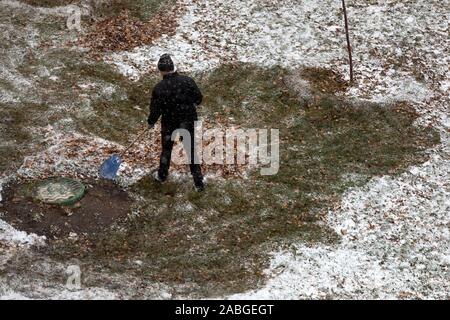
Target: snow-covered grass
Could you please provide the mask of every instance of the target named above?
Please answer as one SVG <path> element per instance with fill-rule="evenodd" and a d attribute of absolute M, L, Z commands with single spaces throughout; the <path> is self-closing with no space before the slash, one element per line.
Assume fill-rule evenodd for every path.
<path fill-rule="evenodd" d="M 340 24 L 339 13 L 339 4 L 335 1 L 269 1 L 209 1 L 202 0 L 193 2 L 184 1 L 187 6 L 187 13 L 180 20 L 177 34 L 172 37 L 163 36 L 160 40 L 150 46 L 138 48 L 131 52 L 112 54 L 109 61 L 116 65 L 126 75 L 135 78 L 152 68 L 160 55 L 165 52 L 172 53 L 180 70 L 191 72 L 209 70 L 229 61 L 249 62 L 268 67 L 278 65 L 286 67 L 300 65 L 330 66 L 333 59 L 341 58 L 344 53 L 338 50 L 327 50 L 323 44 L 330 44 L 336 47 L 343 43 L 336 26 Z M 322 16 L 321 8 L 329 8 L 330 15 Z"/>
<path fill-rule="evenodd" d="M 11 243 L 22 244 L 26 244 L 31 245 L 41 242 L 46 238 L 39 237 L 33 234 L 27 234 L 26 232 L 17 230 L 12 227 L 6 223 L 0 220 L 0 241 Z"/>
<path fill-rule="evenodd" d="M 448 299 L 450 290 L 450 237 L 449 226 L 450 204 L 450 183 L 449 139 L 447 135 L 442 147 L 434 153 L 430 160 L 422 165 L 413 167 L 407 172 L 397 177 L 384 176 L 374 179 L 364 187 L 351 190 L 344 195 L 340 206 L 329 211 L 327 222 L 342 238 L 341 242 L 334 246 L 307 246 L 295 243 L 289 250 L 274 253 L 271 268 L 267 271 L 271 280 L 260 290 L 232 296 L 230 298 L 271 299 L 325 298 L 397 299 L 401 298 Z"/>
<path fill-rule="evenodd" d="M 442 146 L 433 152 L 432 160 L 399 177 L 386 176 L 375 179 L 363 188 L 349 191 L 342 200 L 342 209 L 329 211 L 329 222 L 343 237 L 342 243 L 335 247 L 306 247 L 300 244 L 294 246 L 298 254 L 276 253 L 271 270 L 286 269 L 272 279 L 259 291 L 231 297 L 236 298 L 318 298 L 322 297 L 341 298 L 448 298 L 449 286 L 448 255 L 450 242 L 448 228 L 450 219 L 449 196 L 448 130 L 449 98 L 448 82 L 449 70 L 448 8 L 439 1 L 352 1 L 348 4 L 355 62 L 356 84 L 345 93 L 349 97 L 379 101 L 409 100 L 423 116 L 417 123 L 435 125 L 441 128 Z M 153 46 L 135 49 L 132 53 L 113 54 L 111 61 L 126 75 L 136 77 L 153 65 L 160 53 L 169 52 L 177 56 L 180 69 L 192 71 L 214 68 L 225 61 L 249 61 L 266 66 L 276 64 L 291 67 L 302 65 L 327 66 L 346 74 L 344 37 L 338 1 L 262 1 L 228 2 L 200 1 L 190 7 L 189 13 L 182 18 L 176 37 L 164 37 Z"/>
<path fill-rule="evenodd" d="M 440 129 L 442 144 L 431 153 L 431 159 L 422 165 L 413 167 L 408 172 L 396 177 L 384 176 L 374 179 L 364 187 L 348 191 L 343 197 L 340 207 L 329 211 L 327 222 L 343 237 L 339 245 L 310 247 L 296 243 L 290 250 L 274 253 L 271 269 L 267 270 L 270 279 L 266 286 L 258 290 L 232 296 L 232 298 L 279 298 L 283 299 L 312 298 L 398 298 L 448 299 L 450 283 L 449 263 L 450 241 L 449 227 L 450 211 L 449 115 L 448 66 L 448 18 L 445 7 L 438 1 L 386 1 L 381 4 L 367 5 L 364 0 L 350 3 L 350 16 L 356 61 L 357 84 L 346 93 L 350 97 L 363 98 L 377 101 L 402 100 L 410 101 L 423 116 L 417 123 L 433 125 Z M 346 68 L 336 63 L 342 71 Z"/>
<path fill-rule="evenodd" d="M 441 131 L 441 144 L 430 151 L 431 157 L 429 161 L 397 176 L 385 175 L 373 178 L 367 185 L 349 190 L 344 194 L 338 207 L 329 210 L 322 227 L 336 231 L 342 239 L 338 244 L 307 244 L 299 242 L 273 253 L 271 265 L 266 271 L 269 280 L 263 287 L 230 297 L 238 298 L 448 298 L 449 286 L 449 155 L 449 70 L 448 8 L 439 1 L 377 1 L 356 0 L 348 3 L 355 64 L 356 84 L 340 94 L 350 99 L 384 102 L 407 100 L 421 115 L 416 125 L 431 125 Z M 111 54 L 104 59 L 126 76 L 137 80 L 153 68 L 161 52 L 170 52 L 175 56 L 179 69 L 191 72 L 210 71 L 228 62 L 249 62 L 265 68 L 280 66 L 293 70 L 308 66 L 332 69 L 347 77 L 345 41 L 339 0 L 293 0 L 191 1 L 185 0 L 186 14 L 180 18 L 178 30 L 174 36 L 164 36 L 151 46 L 141 47 L 129 52 Z M 39 29 L 30 24 L 25 29 L 26 36 L 8 48 L 8 59 L 1 62 L 0 73 L 7 82 L 1 89 L 0 102 L 15 106 L 23 102 L 37 103 L 51 99 L 40 92 L 42 78 L 56 79 L 59 66 L 52 66 L 36 75 L 16 71 L 18 67 L 28 62 L 24 48 L 37 49 Z M 7 261 L 16 246 L 26 248 L 38 239 L 13 228 L 0 220 L 0 249 Z M 131 297 L 130 291 L 122 295 L 95 289 L 69 295 L 64 288 L 53 283 L 54 290 L 37 286 L 31 297 L 89 298 L 94 297 Z M 44 16 L 61 15 L 60 9 L 38 9 L 11 1 L 2 1 L 1 6 L 29 16 L 35 11 L 34 23 Z M 49 149 L 38 152 L 36 160 L 58 151 L 58 144 L 68 138 L 60 130 L 63 126 L 61 120 L 51 128 Z M 0 282 L 0 295 L 6 298 L 23 297 L 15 291 L 31 280 L 23 276 L 13 286 L 5 281 Z M 13 39 L 15 23 L 21 24 L 23 18 L 19 13 L 16 19 L 5 25 L 5 37 Z M 72 104 L 52 102 L 54 108 L 64 112 Z M 76 165 L 62 161 L 59 169 L 76 171 Z M 32 176 L 40 170 L 26 171 L 26 161 L 20 172 Z M 94 142 L 110 146 L 110 142 L 96 138 Z M 102 82 L 99 88 L 111 88 L 110 84 Z M 169 297 L 163 289 L 162 297 Z"/>

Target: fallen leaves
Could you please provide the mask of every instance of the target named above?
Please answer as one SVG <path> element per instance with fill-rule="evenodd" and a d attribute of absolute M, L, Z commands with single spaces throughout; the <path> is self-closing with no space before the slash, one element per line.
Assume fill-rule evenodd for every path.
<path fill-rule="evenodd" d="M 74 133 L 69 135 L 55 136 L 48 142 L 50 146 L 42 152 L 26 158 L 18 174 L 24 178 L 36 177 L 45 178 L 61 174 L 80 178 L 89 177 L 96 177 L 98 169 L 105 160 L 113 154 L 120 154 L 125 147 L 108 141 L 89 136 Z M 161 151 L 161 137 L 158 124 L 154 132 L 133 146 L 123 157 L 123 163 L 119 172 L 120 176 L 133 179 L 145 172 L 150 172 L 159 166 L 159 159 Z M 203 165 L 203 170 L 205 174 L 216 177 L 228 178 L 243 178 L 250 169 L 250 164 L 237 164 L 223 165 L 219 164 Z M 190 174 L 189 165 L 172 162 L 171 167 L 171 173 Z M 173 155 L 175 155 L 175 150 L 183 150 L 180 142 L 176 142 Z M 203 142 L 204 149 L 211 141 L 206 138 Z M 130 134 L 129 141 L 133 141 L 136 137 Z M 185 159 L 184 150 L 180 159 Z"/>
<path fill-rule="evenodd" d="M 178 25 L 177 19 L 182 13 L 183 7 L 175 3 L 172 8 L 158 12 L 149 21 L 142 21 L 138 18 L 131 15 L 129 11 L 125 11 L 116 17 L 109 17 L 97 22 L 92 26 L 91 31 L 78 41 L 79 45 L 90 48 L 96 53 L 124 51 L 129 51 L 136 47 L 150 44 L 163 35 L 174 35 Z"/>

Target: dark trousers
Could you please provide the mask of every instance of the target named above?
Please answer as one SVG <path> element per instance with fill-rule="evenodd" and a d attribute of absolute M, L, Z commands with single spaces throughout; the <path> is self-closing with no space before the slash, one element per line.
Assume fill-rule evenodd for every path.
<path fill-rule="evenodd" d="M 190 170 L 194 180 L 195 184 L 198 185 L 203 182 L 203 177 L 200 164 L 196 164 L 195 138 L 194 133 L 194 124 L 193 120 L 188 122 L 183 122 L 176 125 L 169 125 L 163 124 L 161 131 L 162 151 L 160 159 L 160 166 L 158 172 L 159 176 L 163 181 L 167 178 L 170 166 L 171 160 L 172 151 L 174 143 L 172 140 L 172 134 L 175 130 L 179 129 L 183 129 L 189 132 L 190 138 L 190 146 L 188 149 L 186 143 L 188 141 L 182 141 L 187 155 L 190 162 Z M 182 140 L 183 138 L 182 134 L 181 136 Z"/>

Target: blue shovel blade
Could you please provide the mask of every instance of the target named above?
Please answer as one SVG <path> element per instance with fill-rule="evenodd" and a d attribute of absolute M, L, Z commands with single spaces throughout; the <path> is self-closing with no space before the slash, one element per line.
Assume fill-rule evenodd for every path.
<path fill-rule="evenodd" d="M 114 154 L 104 162 L 100 168 L 99 173 L 101 177 L 110 180 L 114 180 L 117 178 L 117 174 L 119 169 L 122 162 L 122 160 L 119 155 L 115 154 Z"/>

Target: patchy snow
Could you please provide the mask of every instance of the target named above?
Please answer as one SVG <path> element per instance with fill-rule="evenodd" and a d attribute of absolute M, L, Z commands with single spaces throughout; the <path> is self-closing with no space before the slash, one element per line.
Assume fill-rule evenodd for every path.
<path fill-rule="evenodd" d="M 47 295 L 46 299 L 53 300 L 113 300 L 119 298 L 113 293 L 102 290 L 89 289 L 84 291 L 76 291 L 74 292 L 66 290 L 65 291 L 57 292 L 52 296 Z M 9 290 L 0 296 L 0 300 L 28 300 L 33 299 L 26 296 L 16 292 Z"/>
<path fill-rule="evenodd" d="M 34 234 L 27 234 L 26 232 L 17 230 L 8 224 L 0 220 L 0 241 L 5 241 L 9 243 L 26 244 L 30 245 L 35 244 L 43 244 L 45 240 L 45 237 L 41 237 Z"/>
<path fill-rule="evenodd" d="M 71 288 L 67 287 L 66 282 L 68 277 L 67 270 L 67 266 L 56 264 L 43 263 L 34 265 L 29 272 L 31 274 L 38 269 L 40 273 L 45 274 L 51 273 L 61 275 L 63 280 L 59 283 L 53 283 L 51 287 L 46 283 L 40 281 L 38 277 L 34 278 L 25 278 L 20 274 L 8 275 L 4 278 L 0 278 L 0 300 L 17 300 L 40 299 L 63 300 L 78 300 L 82 299 L 89 300 L 109 300 L 122 298 L 120 295 L 103 288 L 93 287 L 87 288 L 83 288 L 82 283 L 80 288 Z M 13 248 L 16 254 L 27 254 L 20 248 Z M 14 259 L 11 253 L 8 259 Z M 3 265 L 0 262 L 0 271 Z M 81 273 L 81 279 L 83 279 L 83 273 Z"/>
<path fill-rule="evenodd" d="M 21 259 L 30 254 L 26 249 L 21 247 L 9 246 L 8 253 L 0 255 L 0 271 L 6 275 L 0 278 L 0 300 L 23 299 L 82 300 L 93 300 L 130 299 L 138 297 L 145 299 L 170 299 L 173 295 L 168 291 L 169 287 L 161 283 L 156 283 L 122 274 L 113 274 L 94 271 L 93 273 L 87 272 L 83 265 L 79 265 L 76 260 L 61 263 L 44 259 L 34 259 L 32 265 L 24 271 L 22 267 L 21 272 L 14 272 L 14 259 Z M 80 288 L 67 287 L 67 283 L 72 272 L 68 272 L 76 265 L 80 272 Z M 86 285 L 94 280 L 95 285 Z M 58 280 L 51 280 L 56 276 Z"/>
<path fill-rule="evenodd" d="M 352 98 L 383 102 L 397 100 L 411 101 L 421 115 L 417 125 L 432 125 L 441 130 L 442 144 L 431 151 L 431 160 L 401 175 L 377 177 L 363 187 L 350 190 L 343 196 L 340 206 L 330 211 L 325 222 L 341 236 L 341 242 L 335 245 L 319 245 L 293 244 L 291 249 L 274 252 L 270 268 L 266 271 L 269 278 L 264 287 L 233 296 L 229 298 L 286 299 L 311 298 L 430 298 L 448 299 L 450 290 L 450 193 L 449 107 L 450 103 L 448 16 L 448 7 L 440 0 L 400 1 L 396 0 L 376 1 L 355 0 L 348 4 L 348 9 L 354 53 L 356 84 L 343 95 Z M 182 16 L 175 36 L 162 36 L 156 43 L 127 52 L 112 54 L 105 59 L 134 80 L 154 68 L 161 53 L 173 53 L 179 70 L 191 72 L 210 70 L 229 61 L 249 62 L 268 67 L 278 65 L 294 69 L 304 66 L 328 67 L 341 72 L 348 78 L 347 55 L 339 0 L 248 0 L 223 2 L 218 0 L 184 1 L 188 11 Z M 65 147 L 76 139 L 87 138 L 82 136 L 64 136 L 54 131 L 49 134 L 48 149 L 26 160 L 19 173 L 25 176 L 44 174 L 46 156 L 56 171 L 96 175 L 95 169 L 84 168 L 65 155 Z M 42 239 L 14 229 L 0 220 L 0 248 L 3 257 L 8 257 L 12 248 L 38 243 Z M 89 289 L 78 292 L 69 292 L 62 286 L 55 285 L 53 289 L 37 287 L 32 297 L 87 298 L 119 298 L 117 294 L 101 289 Z M 10 61 L 4 61 L 0 67 L 1 77 L 25 89 L 36 85 L 13 70 L 23 57 L 23 53 L 15 55 L 8 54 Z M 0 278 L 0 298 L 20 298 L 29 297 L 13 289 Z M 93 145 L 83 144 L 80 153 L 84 160 L 86 151 L 94 157 Z M 1 1 L 1 5 L 15 6 L 35 10 L 16 1 Z M 11 93 L 2 91 L 0 101 L 15 101 Z M 42 14 L 60 14 L 58 9 L 39 9 Z M 95 139 L 96 146 L 113 147 L 109 142 Z M 131 175 L 141 176 L 147 172 L 142 168 L 135 168 Z M 30 31 L 29 47 L 33 47 L 33 31 Z M 2 241 L 10 245 L 10 249 L 2 249 Z M 132 169 L 124 165 L 122 173 Z"/>
<path fill-rule="evenodd" d="M 55 126 L 49 125 L 43 128 L 36 128 L 34 132 L 39 132 L 45 137 L 43 143 L 44 146 L 43 150 L 32 155 L 25 157 L 23 164 L 17 171 L 18 176 L 24 178 L 43 178 L 56 175 L 84 177 L 97 177 L 100 164 L 110 156 L 114 150 L 118 150 L 121 146 L 94 136 L 87 136 L 74 132 L 68 133 L 59 131 L 57 122 Z"/>
<path fill-rule="evenodd" d="M 35 14 L 49 15 L 56 16 L 68 17 L 73 7 L 72 5 L 59 6 L 51 7 L 45 7 L 33 6 L 28 4 L 21 1 L 13 0 L 1 0 L 1 4 L 7 6 L 11 8 L 31 11 Z M 85 3 L 81 3 L 77 5 L 82 15 L 88 15 L 90 7 L 87 2 Z"/>
<path fill-rule="evenodd" d="M 6 242 L 12 245 L 40 245 L 45 243 L 45 237 L 41 237 L 34 234 L 29 234 L 23 231 L 17 230 L 5 222 L 0 219 L 0 242 Z M 10 177 L 0 177 L 0 206 L 3 199 L 1 194 L 3 190 L 4 185 L 9 181 Z M 2 252 L 2 248 L 0 244 L 0 253 Z"/>
<path fill-rule="evenodd" d="M 383 268 L 380 261 L 375 258 L 369 256 L 364 252 L 353 249 L 344 249 L 325 246 L 312 247 L 300 246 L 293 246 L 292 251 L 275 254 L 271 266 L 272 272 L 279 275 L 271 279 L 265 287 L 258 291 L 245 294 L 239 294 L 229 297 L 233 299 L 286 299 L 333 298 L 337 297 L 344 298 L 382 298 L 391 299 L 397 297 L 385 289 L 394 282 L 397 287 L 404 287 L 402 280 L 396 278 L 389 269 Z M 365 288 L 365 292 L 361 293 L 361 287 Z"/>
<path fill-rule="evenodd" d="M 231 296 L 230 298 L 247 299 L 349 298 L 448 299 L 450 294 L 450 267 L 449 263 L 450 243 L 450 164 L 448 66 L 448 22 L 447 9 L 438 1 L 420 1 L 404 3 L 397 1 L 386 1 L 382 4 L 367 5 L 362 1 L 354 1 L 349 9 L 354 44 L 357 82 L 345 95 L 352 98 L 384 102 L 405 100 L 411 102 L 422 116 L 417 120 L 417 125 L 432 125 L 440 130 L 442 143 L 431 152 L 430 160 L 399 176 L 386 176 L 375 178 L 364 187 L 350 190 L 344 195 L 340 206 L 329 212 L 326 223 L 342 237 L 341 242 L 335 246 L 294 244 L 291 249 L 274 252 L 271 265 L 267 272 L 269 279 L 266 285 L 259 289 Z M 343 72 L 347 67 L 337 62 L 336 67 Z"/>
<path fill-rule="evenodd" d="M 340 207 L 329 212 L 327 222 L 343 239 L 337 246 L 308 246 L 301 244 L 294 245 L 291 250 L 274 253 L 271 268 L 267 270 L 270 280 L 262 289 L 232 296 L 231 298 L 256 299 L 338 298 L 386 299 L 407 298 L 436 299 L 448 299 L 450 291 L 450 266 L 449 262 L 450 244 L 450 149 L 448 134 L 442 146 L 424 165 L 411 168 L 408 172 L 396 177 L 385 176 L 374 179 L 364 187 L 348 191 L 341 203 Z"/>
<path fill-rule="evenodd" d="M 339 12 L 339 3 L 330 0 L 278 1 L 267 0 L 263 1 L 249 0 L 236 2 L 232 1 L 225 2 L 217 0 L 202 0 L 194 2 L 184 1 L 187 11 L 180 19 L 177 33 L 173 36 L 164 36 L 151 46 L 140 47 L 130 52 L 112 54 L 108 60 L 127 76 L 137 78 L 143 73 L 155 68 L 156 62 L 161 54 L 167 52 L 172 53 L 180 71 L 197 71 L 210 70 L 227 61 L 237 61 L 255 63 L 265 66 L 281 65 L 287 67 L 294 65 L 326 65 L 336 59 L 344 57 L 345 51 L 340 50 L 318 50 L 322 44 L 330 42 L 334 47 L 339 47 L 342 41 L 336 28 L 326 28 L 325 25 L 340 25 Z M 323 11 L 316 8 L 323 8 L 335 13 L 323 16 Z"/>
<path fill-rule="evenodd" d="M 5 283 L 2 291 L 2 284 L 0 281 L 0 300 L 28 300 L 37 298 L 42 299 L 42 296 L 49 300 L 115 300 L 121 297 L 110 291 L 100 288 L 91 288 L 71 291 L 62 286 L 50 289 L 38 284 L 33 286 L 33 291 L 31 295 L 19 292 L 9 289 L 10 285 Z"/>

